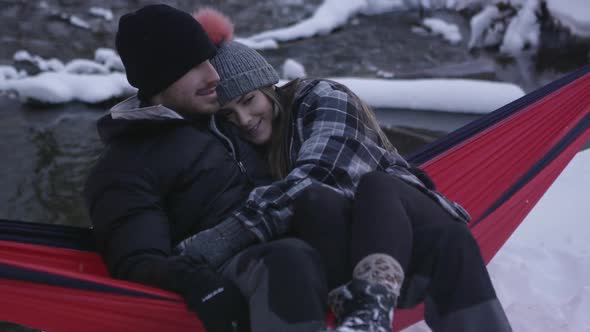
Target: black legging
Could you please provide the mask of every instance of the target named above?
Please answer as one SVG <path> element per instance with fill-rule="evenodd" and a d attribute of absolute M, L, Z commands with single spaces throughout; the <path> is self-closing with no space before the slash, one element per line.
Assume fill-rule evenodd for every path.
<path fill-rule="evenodd" d="M 491 331 L 508 331 L 503 324 L 507 324 L 506 318 L 498 302 L 479 248 L 467 226 L 451 217 L 439 204 L 416 188 L 394 176 L 379 172 L 365 174 L 360 182 L 353 203 L 331 189 L 319 185 L 313 186 L 297 199 L 293 224 L 296 235 L 318 250 L 326 270 L 329 288 L 333 288 L 350 280 L 353 267 L 366 255 L 374 253 L 384 253 L 392 256 L 401 264 L 406 274 L 399 305 L 405 307 L 412 306 L 426 299 L 427 307 L 426 322 L 436 331 L 447 330 L 441 324 L 458 331 L 476 319 L 487 322 Z M 453 313 L 475 307 L 479 308 L 477 313 L 469 312 L 470 317 Z"/>
<path fill-rule="evenodd" d="M 406 218 L 392 218 L 400 211 L 405 214 L 402 207 L 393 207 L 392 202 L 400 204 L 399 200 L 391 200 L 387 197 L 392 188 L 385 186 L 382 191 L 377 185 L 383 185 L 374 182 L 372 176 L 366 176 L 361 179 L 356 195 L 356 200 L 352 202 L 333 190 L 323 186 L 315 185 L 306 190 L 297 200 L 295 205 L 294 228 L 295 234 L 318 250 L 326 269 L 328 284 L 331 289 L 351 279 L 353 267 L 364 257 L 373 253 L 384 253 L 396 258 L 405 271 L 410 258 L 412 245 L 412 234 L 411 225 Z"/>

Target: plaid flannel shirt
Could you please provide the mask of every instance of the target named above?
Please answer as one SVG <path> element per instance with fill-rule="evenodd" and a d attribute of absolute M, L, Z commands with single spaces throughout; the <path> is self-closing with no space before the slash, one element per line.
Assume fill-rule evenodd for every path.
<path fill-rule="evenodd" d="M 457 219 L 467 222 L 470 218 L 468 214 L 461 206 L 447 199 L 438 192 L 428 189 L 410 170 L 410 165 L 397 152 L 389 151 L 382 147 L 378 135 L 362 121 L 362 111 L 358 100 L 349 95 L 346 88 L 335 82 L 324 80 L 308 80 L 302 81 L 295 96 L 294 120 L 290 142 L 290 172 L 285 178 L 270 185 L 256 188 L 252 191 L 243 208 L 235 212 L 233 216 L 257 235 L 260 240 L 266 241 L 279 237 L 289 231 L 294 202 L 298 195 L 314 183 L 326 185 L 352 199 L 362 176 L 369 172 L 377 170 L 397 176 L 424 192 L 440 203 L 442 207 Z"/>

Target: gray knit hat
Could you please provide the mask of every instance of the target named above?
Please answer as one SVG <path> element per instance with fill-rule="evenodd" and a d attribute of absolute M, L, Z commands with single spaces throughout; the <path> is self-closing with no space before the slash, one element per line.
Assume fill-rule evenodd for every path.
<path fill-rule="evenodd" d="M 278 83 L 279 79 L 278 75 L 271 65 L 255 50 L 235 41 L 224 41 L 217 51 L 217 55 L 210 60 L 212 64 L 219 74 L 220 78 L 217 88 L 218 103 L 222 106 L 229 102 L 235 98 L 255 90 Z"/>

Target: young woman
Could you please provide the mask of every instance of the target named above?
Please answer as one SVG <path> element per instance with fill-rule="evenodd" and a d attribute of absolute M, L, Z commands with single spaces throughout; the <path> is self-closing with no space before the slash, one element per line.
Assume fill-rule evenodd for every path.
<path fill-rule="evenodd" d="M 257 241 L 269 241 L 295 232 L 319 251 L 322 257 L 332 286 L 346 282 L 330 293 L 329 303 L 336 317 L 338 331 L 391 331 L 394 306 L 412 306 L 426 299 L 426 321 L 434 331 L 511 331 L 510 326 L 496 296 L 478 247 L 466 225 L 470 217 L 464 209 L 437 192 L 427 176 L 410 165 L 398 154 L 380 129 L 372 112 L 357 96 L 344 86 L 332 81 L 309 79 L 293 81 L 277 88 L 278 77 L 270 65 L 255 51 L 237 42 L 225 40 L 218 47 L 218 55 L 211 61 L 221 78 L 216 92 L 222 109 L 216 116 L 237 126 L 243 138 L 264 148 L 276 183 L 253 190 L 245 205 L 215 231 L 199 234 L 183 242 L 179 249 L 186 255 L 202 255 L 213 265 L 219 265 L 241 248 Z M 248 230 L 243 232 L 224 232 L 228 225 L 238 225 Z"/>

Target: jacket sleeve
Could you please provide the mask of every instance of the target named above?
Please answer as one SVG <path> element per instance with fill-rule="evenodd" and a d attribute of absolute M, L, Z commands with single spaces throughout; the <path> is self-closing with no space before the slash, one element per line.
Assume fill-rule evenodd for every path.
<path fill-rule="evenodd" d="M 113 277 L 157 287 L 185 295 L 189 292 L 189 283 L 181 281 L 199 269 L 199 263 L 189 257 L 171 256 L 170 227 L 168 219 L 162 208 L 162 203 L 157 181 L 146 169 L 131 172 L 118 170 L 93 172 L 86 183 L 85 196 L 97 243 L 108 269 Z"/>

